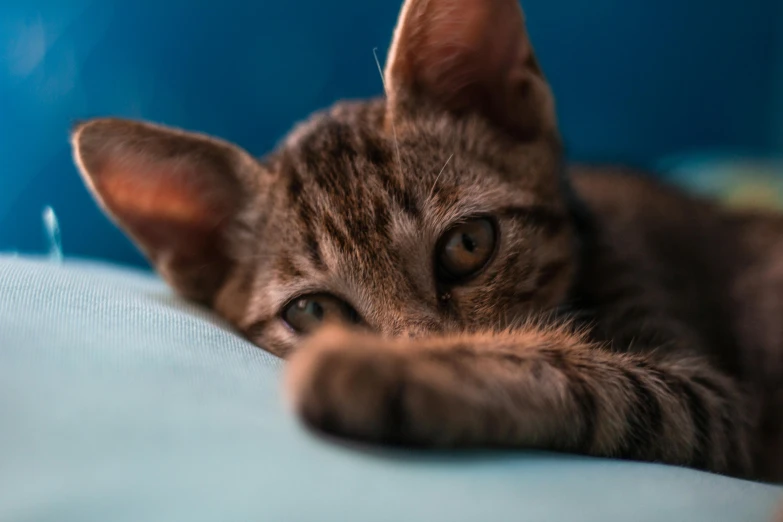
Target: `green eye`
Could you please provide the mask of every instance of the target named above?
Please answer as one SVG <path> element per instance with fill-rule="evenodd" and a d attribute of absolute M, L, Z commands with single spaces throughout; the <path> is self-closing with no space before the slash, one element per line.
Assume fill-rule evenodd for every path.
<path fill-rule="evenodd" d="M 326 294 L 314 294 L 297 298 L 284 308 L 282 316 L 284 321 L 294 330 L 298 333 L 305 334 L 311 333 L 326 322 L 344 322 L 355 324 L 360 322 L 358 315 L 348 304 L 333 296 Z"/>
<path fill-rule="evenodd" d="M 441 277 L 452 283 L 465 280 L 478 273 L 486 266 L 495 251 L 496 245 L 496 230 L 493 222 L 486 218 L 480 218 L 463 223 L 454 227 L 444 234 L 438 243 L 437 260 L 438 272 Z"/>

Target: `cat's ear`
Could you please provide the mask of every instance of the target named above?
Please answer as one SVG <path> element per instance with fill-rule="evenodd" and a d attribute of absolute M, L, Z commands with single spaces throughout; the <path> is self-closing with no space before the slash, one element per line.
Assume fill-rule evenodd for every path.
<path fill-rule="evenodd" d="M 204 136 L 139 122 L 111 119 L 98 119 L 79 125 L 73 131 L 71 139 L 76 162 L 86 183 L 99 203 L 109 215 L 137 244 L 165 279 L 183 296 L 209 304 L 233 265 L 226 244 L 237 214 L 251 191 L 261 167 L 249 154 L 230 144 Z"/>
<path fill-rule="evenodd" d="M 538 65 L 525 28 L 524 18 L 518 0 L 406 0 L 395 33 L 385 73 L 391 117 L 400 117 L 426 106 L 461 114 L 473 112 L 484 117 L 492 124 L 520 139 L 530 140 L 545 132 L 555 130 L 556 122 L 553 98 L 549 87 Z"/>

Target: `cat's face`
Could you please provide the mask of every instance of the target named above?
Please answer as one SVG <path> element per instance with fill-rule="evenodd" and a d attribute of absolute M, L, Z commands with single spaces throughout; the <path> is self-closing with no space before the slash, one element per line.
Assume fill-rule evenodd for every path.
<path fill-rule="evenodd" d="M 415 335 L 503 326 L 526 317 L 529 311 L 553 307 L 563 299 L 573 273 L 572 232 L 560 186 L 560 149 L 551 94 L 534 59 L 516 0 L 409 0 L 404 6 L 386 70 L 387 98 L 376 101 L 338 105 L 297 127 L 274 153 L 259 162 L 237 147 L 214 139 L 146 124 L 116 120 L 96 120 L 76 128 L 73 139 L 76 158 L 84 177 L 103 206 L 140 246 L 163 276 L 184 296 L 209 303 L 255 342 L 283 356 L 321 325 L 334 319 L 391 336 Z"/>

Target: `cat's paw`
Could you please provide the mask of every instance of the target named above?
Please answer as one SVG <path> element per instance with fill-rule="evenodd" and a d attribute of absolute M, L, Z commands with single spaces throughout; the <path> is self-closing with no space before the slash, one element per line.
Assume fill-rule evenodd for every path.
<path fill-rule="evenodd" d="M 453 432 L 448 417 L 455 418 L 449 391 L 450 386 L 417 359 L 410 356 L 409 347 L 377 338 L 332 329 L 319 334 L 293 356 L 288 363 L 286 383 L 288 395 L 297 414 L 312 428 L 335 435 L 379 443 L 438 446 L 451 445 Z"/>

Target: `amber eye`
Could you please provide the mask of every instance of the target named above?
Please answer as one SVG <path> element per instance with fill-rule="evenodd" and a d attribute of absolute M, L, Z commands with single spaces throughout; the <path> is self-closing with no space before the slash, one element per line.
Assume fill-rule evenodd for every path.
<path fill-rule="evenodd" d="M 439 276 L 451 283 L 467 279 L 481 271 L 489 261 L 494 252 L 496 244 L 496 232 L 494 224 L 489 218 L 479 218 L 457 225 L 444 234 L 438 243 L 437 262 Z"/>
<path fill-rule="evenodd" d="M 283 320 L 294 330 L 299 333 L 306 334 L 310 333 L 326 322 L 340 322 L 356 324 L 360 321 L 357 313 L 348 304 L 333 296 L 326 294 L 315 294 L 300 297 L 291 302 L 283 311 Z"/>

